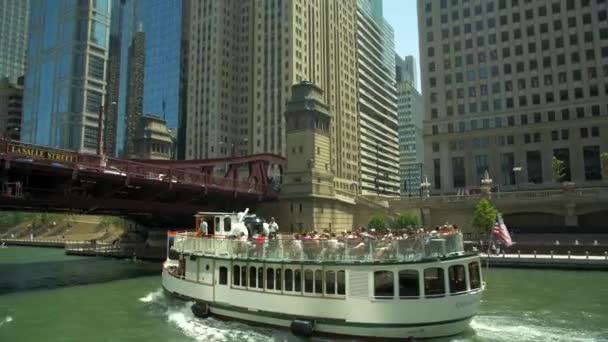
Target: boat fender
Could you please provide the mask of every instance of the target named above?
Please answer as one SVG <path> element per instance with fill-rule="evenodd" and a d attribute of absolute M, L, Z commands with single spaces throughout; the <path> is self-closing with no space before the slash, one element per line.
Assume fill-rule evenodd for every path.
<path fill-rule="evenodd" d="M 210 313 L 207 304 L 199 302 L 195 302 L 191 307 L 191 310 L 194 315 L 199 318 L 204 318 L 202 319 L 209 317 Z"/>
<path fill-rule="evenodd" d="M 294 320 L 293 322 L 292 320 L 290 327 L 292 334 L 303 337 L 310 337 L 313 335 L 314 327 L 314 321 L 306 320 Z"/>

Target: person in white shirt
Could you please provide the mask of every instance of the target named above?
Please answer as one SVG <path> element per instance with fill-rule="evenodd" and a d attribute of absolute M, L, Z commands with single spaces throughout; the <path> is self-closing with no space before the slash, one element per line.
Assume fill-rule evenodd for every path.
<path fill-rule="evenodd" d="M 208 225 L 206 221 L 204 220 L 202 220 L 200 224 L 200 230 L 202 235 L 208 235 Z"/>
<path fill-rule="evenodd" d="M 269 225 L 269 233 L 270 233 L 269 237 L 271 238 L 275 238 L 277 233 L 279 229 L 278 225 L 275 221 L 274 217 L 271 217 L 271 219 Z"/>

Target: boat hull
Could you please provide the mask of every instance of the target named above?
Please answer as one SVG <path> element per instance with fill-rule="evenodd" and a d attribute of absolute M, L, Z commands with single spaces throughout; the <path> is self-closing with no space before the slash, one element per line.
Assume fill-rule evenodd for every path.
<path fill-rule="evenodd" d="M 463 316 L 447 320 L 409 323 L 378 323 L 350 322 L 346 320 L 335 319 L 320 317 L 301 316 L 279 312 L 256 310 L 227 303 L 215 302 L 208 299 L 213 298 L 213 286 L 198 283 L 175 277 L 168 272 L 163 271 L 163 286 L 166 291 L 182 299 L 204 303 L 208 306 L 209 312 L 213 315 L 260 324 L 288 328 L 294 320 L 301 320 L 314 321 L 314 332 L 322 334 L 378 338 L 382 339 L 427 338 L 450 336 L 462 333 L 469 329 L 469 325 L 478 307 L 482 292 L 467 295 L 466 303 L 470 303 L 468 309 L 462 312 Z"/>

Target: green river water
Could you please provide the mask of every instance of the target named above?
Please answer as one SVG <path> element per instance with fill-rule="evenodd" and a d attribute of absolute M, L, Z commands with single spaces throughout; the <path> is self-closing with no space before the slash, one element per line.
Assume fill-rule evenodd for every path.
<path fill-rule="evenodd" d="M 285 330 L 250 326 L 243 323 L 213 319 L 199 320 L 190 313 L 189 303 L 165 296 L 160 285 L 160 263 L 65 256 L 62 249 L 8 247 L 0 250 L 0 342 L 59 341 L 147 341 L 302 341 Z M 439 341 L 608 341 L 608 272 L 490 269 L 486 274 L 487 287 L 479 315 L 474 319 L 469 332 Z M 327 337 L 312 340 L 328 341 Z"/>

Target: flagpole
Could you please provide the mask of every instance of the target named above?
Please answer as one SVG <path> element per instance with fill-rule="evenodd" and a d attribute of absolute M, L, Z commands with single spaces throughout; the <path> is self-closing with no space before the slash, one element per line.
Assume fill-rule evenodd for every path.
<path fill-rule="evenodd" d="M 495 228 L 499 221 L 499 216 L 498 211 L 495 218 L 495 222 L 490 232 L 490 235 L 488 239 L 487 255 L 486 262 L 486 270 L 489 270 L 489 262 L 491 245 L 493 241 L 494 232 Z"/>
<path fill-rule="evenodd" d="M 488 240 L 487 254 L 486 263 L 486 270 L 489 270 L 489 262 L 491 245 L 493 238 L 493 232 L 494 228 L 493 226 L 491 233 L 490 231 L 490 236 Z"/>

